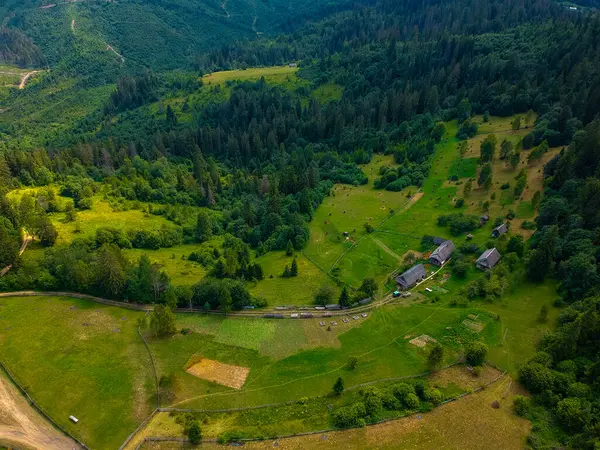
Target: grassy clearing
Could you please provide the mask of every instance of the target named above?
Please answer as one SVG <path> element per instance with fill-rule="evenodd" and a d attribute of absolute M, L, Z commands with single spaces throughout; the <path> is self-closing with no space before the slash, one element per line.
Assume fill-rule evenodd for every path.
<path fill-rule="evenodd" d="M 137 209 L 133 209 L 125 211 L 116 211 L 104 200 L 99 195 L 93 198 L 93 205 L 92 209 L 79 211 L 75 222 L 65 222 L 65 213 L 59 213 L 51 214 L 50 217 L 58 232 L 58 238 L 55 245 L 67 245 L 77 238 L 85 238 L 95 236 L 96 230 L 103 227 L 109 227 L 125 231 L 135 231 L 141 229 L 152 229 L 156 230 L 165 227 L 171 228 L 175 225 L 161 216 L 157 216 L 149 214 Z M 64 204 L 73 200 L 66 198 L 59 198 Z M 20 194 L 14 193 L 12 198 L 16 198 Z"/>
<path fill-rule="evenodd" d="M 249 81 L 254 82 L 258 81 L 263 77 L 267 83 L 280 85 L 285 88 L 293 90 L 299 85 L 299 80 L 297 76 L 298 67 L 280 66 L 272 66 L 274 67 L 251 68 L 216 72 L 203 76 L 202 79 L 204 86 L 209 86 L 224 85 L 228 82 L 235 81 Z"/>
<path fill-rule="evenodd" d="M 324 285 L 331 285 L 337 291 L 337 286 L 327 275 L 301 253 L 296 254 L 298 269 L 298 277 L 286 278 L 281 277 L 286 265 L 290 267 L 294 257 L 287 257 L 284 252 L 270 252 L 256 259 L 263 268 L 265 279 L 256 283 L 249 284 L 249 288 L 252 295 L 265 298 L 270 305 L 309 305 L 314 303 L 314 295 L 318 288 Z"/>
<path fill-rule="evenodd" d="M 319 102 L 323 104 L 336 100 L 340 100 L 343 92 L 343 88 L 337 84 L 331 83 L 327 83 L 329 84 L 322 85 L 315 89 L 312 94 Z"/>
<path fill-rule="evenodd" d="M 171 279 L 172 284 L 177 286 L 182 285 L 194 285 L 207 275 L 207 269 L 197 262 L 188 261 L 187 258 L 191 253 L 199 249 L 200 245 L 192 244 L 154 250 L 138 249 L 123 250 L 124 255 L 133 261 L 137 261 L 143 254 L 147 255 L 152 263 L 159 264 L 167 273 Z"/>
<path fill-rule="evenodd" d="M 0 64 L 0 88 L 18 87 L 20 82 L 23 75 L 31 70 L 20 68 L 16 66 Z"/>
<path fill-rule="evenodd" d="M 373 189 L 373 181 L 378 175 L 379 168 L 384 165 L 393 165 L 393 159 L 389 156 L 375 155 L 370 163 L 362 167 L 370 182 L 363 186 L 336 185 L 331 194 L 317 210 L 310 225 L 310 241 L 304 252 L 324 270 L 329 271 L 338 258 L 356 242 L 367 235 L 363 224 L 369 223 L 375 226 L 391 215 L 390 210 L 397 210 L 407 203 L 406 191 L 416 192 L 416 188 L 408 188 L 403 192 L 393 192 Z M 361 249 L 353 250 L 347 261 L 343 260 L 338 263 L 341 271 L 339 276 L 342 281 L 358 285 L 365 276 L 375 275 L 378 270 L 376 264 L 385 263 L 386 267 L 397 259 L 375 242 L 368 239 L 368 248 L 365 252 Z M 348 237 L 344 237 L 344 232 L 349 233 Z M 367 269 L 363 274 L 359 271 Z"/>
<path fill-rule="evenodd" d="M 502 339 L 498 345 L 490 347 L 489 360 L 516 375 L 518 368 L 530 358 L 535 351 L 536 345 L 545 333 L 553 327 L 560 311 L 551 305 L 556 295 L 556 285 L 552 282 L 547 282 L 541 285 L 528 283 L 523 283 L 519 285 L 510 293 L 504 296 L 499 303 L 488 304 L 480 303 L 481 307 L 500 315 L 502 326 L 502 336 L 506 333 L 505 345 L 501 345 Z M 548 306 L 549 310 L 548 320 L 544 322 L 539 322 L 539 312 L 543 305 Z"/>
<path fill-rule="evenodd" d="M 80 300 L 56 297 L 1 298 L 0 317 L 0 359 L 40 405 L 55 421 L 93 448 L 116 448 L 135 427 L 145 418 L 152 408 L 153 381 L 148 354 L 137 334 L 136 323 L 141 313 L 96 304 Z M 67 417 L 72 414 L 81 419 L 76 426 Z"/>

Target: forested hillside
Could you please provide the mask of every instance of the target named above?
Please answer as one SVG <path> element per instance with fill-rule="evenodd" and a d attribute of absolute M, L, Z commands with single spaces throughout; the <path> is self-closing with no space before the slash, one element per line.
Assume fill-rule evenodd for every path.
<path fill-rule="evenodd" d="M 31 2 L 4 8 L 6 28 L 0 29 L 0 62 L 51 69 L 23 90 L 11 89 L 0 115 L 0 267 L 13 266 L 0 281 L 0 290 L 71 290 L 119 300 L 228 310 L 265 306 L 265 300 L 250 294 L 249 283 L 258 283 L 267 276 L 257 259 L 276 251 L 292 256 L 310 243 L 310 223 L 321 204 L 334 195 L 333 185 L 365 186 L 373 181 L 373 188 L 402 193 L 410 203 L 431 179 L 433 193 L 445 183 L 462 183 L 458 176 L 432 179 L 442 168 L 432 165 L 436 150 L 458 138 L 461 159 L 467 150 L 467 143 L 492 116 L 508 118 L 515 142 L 497 142 L 492 132 L 481 142 L 481 158 L 472 158 L 472 175 L 461 190 L 465 197 L 476 179 L 485 196 L 492 186 L 492 162 L 499 159 L 520 175 L 510 175 L 517 198 L 527 186 L 527 164 L 547 156 L 549 161 L 537 175 L 541 192 L 529 204 L 536 217 L 522 227 L 532 236 L 528 241 L 515 237 L 503 245 L 513 259 L 468 285 L 469 298 L 482 297 L 491 302 L 508 277 L 540 284 L 551 278 L 558 282 L 556 306 L 561 308 L 558 330 L 543 338 L 535 358 L 520 369 L 521 381 L 534 397 L 517 400 L 516 411 L 535 422 L 529 444 L 535 448 L 596 448 L 600 443 L 599 336 L 600 231 L 600 15 L 593 10 L 574 10 L 549 0 L 425 0 L 361 2 L 350 9 L 350 2 L 248 2 L 132 1 L 117 2 L 68 2 L 52 6 Z M 166 249 L 195 244 L 187 259 L 201 266 L 205 279 L 192 279 L 183 287 L 174 285 L 165 268 L 151 264 L 146 254 L 132 261 L 125 252 Z M 149 228 L 100 223 L 91 231 L 81 229 L 77 215 L 91 214 L 100 203 L 117 212 L 135 212 Z M 204 76 L 222 70 L 250 71 L 258 66 L 279 66 L 277 76 L 241 81 Z M 478 217 L 461 214 L 439 217 L 437 224 L 463 220 L 451 232 L 477 229 Z M 18 255 L 25 231 L 36 240 L 38 260 L 31 262 Z M 350 287 L 336 276 L 334 265 L 322 276 L 342 289 L 341 304 L 347 306 Z M 364 165 L 385 154 L 390 160 L 375 173 L 364 173 Z M 281 277 L 297 277 L 299 263 L 295 260 Z M 380 241 L 380 248 L 400 261 L 400 257 Z M 359 301 L 367 296 L 363 286 L 354 295 Z M 73 229 L 62 242 L 60 232 Z M 466 199 L 456 199 L 458 209 Z"/>

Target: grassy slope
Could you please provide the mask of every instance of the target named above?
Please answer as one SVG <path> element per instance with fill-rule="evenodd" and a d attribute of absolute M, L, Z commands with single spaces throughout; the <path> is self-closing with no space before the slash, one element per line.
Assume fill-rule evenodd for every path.
<path fill-rule="evenodd" d="M 258 297 L 262 297 L 268 300 L 269 305 L 309 305 L 314 303 L 314 294 L 322 285 L 331 285 L 336 291 L 336 295 L 339 290 L 333 281 L 322 271 L 302 254 L 296 254 L 298 266 L 298 276 L 293 278 L 284 278 L 280 275 L 284 272 L 285 265 L 290 266 L 294 257 L 287 257 L 284 252 L 270 252 L 256 259 L 263 268 L 265 279 L 249 285 L 251 294 Z"/>
<path fill-rule="evenodd" d="M 514 396 L 519 393 L 509 379 L 505 378 L 482 392 L 438 408 L 429 413 L 363 428 L 327 433 L 324 439 L 321 434 L 277 440 L 277 446 L 287 449 L 321 448 L 326 449 L 348 448 L 357 449 L 408 449 L 423 448 L 450 449 L 519 449 L 523 447 L 523 440 L 531 428 L 529 422 L 514 415 L 511 407 Z M 245 444 L 246 448 L 257 449 L 273 448 L 274 441 L 258 441 Z M 146 450 L 161 450 L 173 447 L 159 443 L 153 444 L 147 443 L 142 448 Z M 502 408 L 492 409 L 489 405 L 495 400 L 500 400 Z M 220 448 L 215 444 L 208 444 L 206 448 L 213 449 Z M 160 428 L 156 428 L 154 435 L 160 435 Z"/>
<path fill-rule="evenodd" d="M 107 307 L 72 299 L 44 297 L 3 298 L 1 302 L 0 335 L 0 358 L 17 379 L 52 418 L 93 448 L 116 448 L 136 425 L 142 421 L 152 408 L 152 391 L 153 387 L 148 354 L 136 331 L 136 320 L 142 314 L 122 309 Z M 77 426 L 69 421 L 69 414 L 81 419 Z"/>
<path fill-rule="evenodd" d="M 375 226 L 390 215 L 390 209 L 397 210 L 407 203 L 406 192 L 412 190 L 408 188 L 403 192 L 393 192 L 373 189 L 373 181 L 378 175 L 379 166 L 393 164 L 392 157 L 375 155 L 370 163 L 364 166 L 363 170 L 369 178 L 369 184 L 361 186 L 336 185 L 332 191 L 332 195 L 326 198 L 323 203 L 317 210 L 310 225 L 310 241 L 304 252 L 309 257 L 325 271 L 329 271 L 337 260 L 352 246 L 352 242 L 367 237 L 360 245 L 338 264 L 341 270 L 340 280 L 358 286 L 364 277 L 371 276 L 382 278 L 382 268 L 386 275 L 397 262 L 397 257 L 405 253 L 396 249 L 391 254 L 383 249 L 364 229 L 364 224 L 369 223 Z M 343 232 L 349 232 L 349 238 L 344 237 Z M 414 193 L 416 188 L 411 188 Z"/>
<path fill-rule="evenodd" d="M 287 337 L 288 354 L 309 342 L 312 333 L 325 335 L 329 334 L 325 327 L 319 327 L 317 319 L 301 321 L 306 336 L 294 321 L 280 321 L 274 325 L 262 322 L 256 323 L 248 319 L 227 319 L 247 322 L 230 326 L 220 325 L 215 338 L 214 323 L 209 334 L 194 333 L 169 340 L 152 341 L 151 346 L 158 359 L 161 373 L 174 373 L 180 381 L 175 403 L 189 407 L 224 407 L 260 404 L 297 399 L 301 397 L 326 394 L 337 376 L 343 375 L 348 386 L 362 382 L 417 373 L 425 370 L 425 352 L 409 344 L 405 336 L 415 336 L 425 333 L 447 344 L 449 360 L 460 350 L 459 341 L 476 337 L 460 324 L 468 314 L 477 310 L 417 306 L 408 308 L 386 307 L 373 311 L 367 320 L 357 326 L 340 323 L 337 328 L 348 330 L 339 336 L 339 347 L 315 347 L 275 361 L 259 354 L 269 352 L 273 346 L 283 345 L 277 327 L 294 327 Z M 205 357 L 252 368 L 244 389 L 236 391 L 198 379 L 184 372 L 187 363 L 194 357 Z M 492 330 L 487 335 L 491 341 L 498 340 L 499 324 L 491 320 L 487 326 Z M 348 371 L 345 367 L 349 356 L 358 356 L 360 360 L 358 370 Z M 220 340 L 236 344 L 236 339 L 257 350 L 218 345 Z M 313 341 L 313 345 L 323 345 L 323 341 Z M 314 327 L 304 328 L 314 321 Z"/>

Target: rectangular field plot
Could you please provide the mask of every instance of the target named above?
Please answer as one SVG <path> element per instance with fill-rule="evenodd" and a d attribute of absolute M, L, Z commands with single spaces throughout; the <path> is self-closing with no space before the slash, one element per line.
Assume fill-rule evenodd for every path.
<path fill-rule="evenodd" d="M 188 373 L 202 379 L 226 386 L 236 389 L 241 389 L 245 382 L 251 368 L 246 367 L 231 365 L 208 359 L 203 358 L 198 362 L 186 369 Z"/>

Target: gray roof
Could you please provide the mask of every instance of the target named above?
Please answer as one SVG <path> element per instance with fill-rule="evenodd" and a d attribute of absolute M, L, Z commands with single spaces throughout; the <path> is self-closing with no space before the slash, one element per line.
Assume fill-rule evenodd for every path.
<path fill-rule="evenodd" d="M 438 247 L 430 256 L 430 260 L 433 259 L 441 263 L 447 261 L 452 254 L 455 249 L 453 242 L 449 240 L 447 240 Z"/>
<path fill-rule="evenodd" d="M 426 277 L 427 273 L 423 264 L 419 264 L 409 269 L 396 278 L 397 283 L 404 287 L 411 287 L 415 285 L 418 281 Z"/>
<path fill-rule="evenodd" d="M 494 235 L 500 235 L 505 233 L 508 231 L 505 222 L 494 229 L 492 233 Z"/>
<path fill-rule="evenodd" d="M 496 248 L 492 248 L 487 250 L 481 254 L 479 258 L 477 259 L 476 264 L 485 268 L 493 268 L 497 264 L 501 257 L 500 254 Z"/>

